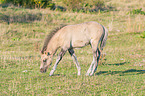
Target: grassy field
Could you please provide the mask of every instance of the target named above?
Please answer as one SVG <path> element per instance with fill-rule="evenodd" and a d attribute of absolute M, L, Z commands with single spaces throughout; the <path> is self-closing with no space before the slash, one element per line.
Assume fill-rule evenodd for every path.
<path fill-rule="evenodd" d="M 141 37 L 145 29 L 145 15 L 137 14 L 127 14 L 128 12 L 141 7 L 144 12 L 145 10 L 145 0 L 105 0 L 105 6 L 112 6 L 113 9 L 99 12 L 95 13 L 78 13 L 53 11 L 48 9 L 29 9 L 19 8 L 12 6 L 4 7 L 0 5 L 0 96 L 58 96 L 64 95 L 73 96 L 86 96 L 91 95 L 98 96 L 144 96 L 145 92 L 145 39 Z M 43 74 L 39 72 L 40 62 L 40 52 L 45 36 L 52 30 L 57 27 L 61 24 L 76 24 L 84 22 L 89 21 L 96 21 L 106 26 L 109 30 L 109 34 L 106 46 L 103 52 L 107 55 L 101 60 L 102 64 L 99 65 L 96 73 L 92 76 L 85 76 L 86 71 L 89 67 L 92 60 L 92 52 L 90 46 L 85 47 L 80 49 L 75 49 L 76 54 L 81 67 L 81 76 L 77 76 L 77 69 L 75 65 L 72 60 L 71 56 L 67 52 L 63 59 L 59 64 L 56 71 L 52 77 L 49 77 L 49 73 L 52 68 L 53 67 L 49 68 L 47 72 Z M 52 66 L 53 65 L 57 56 L 58 52 L 55 55 Z"/>

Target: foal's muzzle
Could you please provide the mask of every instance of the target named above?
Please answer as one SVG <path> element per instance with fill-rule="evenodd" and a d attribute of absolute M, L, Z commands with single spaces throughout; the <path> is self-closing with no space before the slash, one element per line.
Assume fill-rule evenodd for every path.
<path fill-rule="evenodd" d="M 41 68 L 40 71 L 41 73 L 45 73 L 47 69 L 45 68 Z"/>

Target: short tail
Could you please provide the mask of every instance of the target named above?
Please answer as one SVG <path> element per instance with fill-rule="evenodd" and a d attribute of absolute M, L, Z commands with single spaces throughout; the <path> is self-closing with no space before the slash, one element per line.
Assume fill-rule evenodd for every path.
<path fill-rule="evenodd" d="M 104 32 L 104 36 L 103 34 L 100 46 L 100 49 L 103 50 L 103 49 L 106 44 L 108 33 L 108 29 L 103 26 Z"/>

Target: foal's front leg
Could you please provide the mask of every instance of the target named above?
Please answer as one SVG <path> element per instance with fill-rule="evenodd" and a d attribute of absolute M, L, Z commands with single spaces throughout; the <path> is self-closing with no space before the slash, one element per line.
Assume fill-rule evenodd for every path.
<path fill-rule="evenodd" d="M 58 56 L 54 65 L 49 75 L 50 76 L 52 76 L 54 72 L 55 71 L 58 64 L 60 62 L 66 51 L 62 50 L 61 51 Z"/>
<path fill-rule="evenodd" d="M 75 54 L 73 49 L 70 49 L 68 50 L 70 54 L 73 59 L 73 60 L 76 65 L 78 71 L 78 75 L 82 74 L 81 73 L 81 68 L 77 60 L 77 58 Z"/>

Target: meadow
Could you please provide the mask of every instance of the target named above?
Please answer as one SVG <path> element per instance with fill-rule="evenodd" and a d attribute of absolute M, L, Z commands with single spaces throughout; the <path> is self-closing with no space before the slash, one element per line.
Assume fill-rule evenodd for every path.
<path fill-rule="evenodd" d="M 0 95 L 3 96 L 68 96 L 75 96 L 73 95 L 82 96 L 144 96 L 145 92 L 145 40 L 144 36 L 145 28 L 145 15 L 141 14 L 134 14 L 128 13 L 132 10 L 142 8 L 143 11 L 145 11 L 145 0 L 105 0 L 105 6 L 112 6 L 107 9 L 102 11 L 90 13 L 78 12 L 64 11 L 64 12 L 47 9 L 28 9 L 16 7 L 12 5 L 8 6 L 4 6 L 0 5 Z M 105 55 L 102 59 L 94 76 L 84 76 L 91 63 L 93 59 L 92 51 L 90 45 L 80 49 L 74 49 L 81 67 L 81 76 L 77 76 L 77 69 L 71 57 L 67 52 L 58 66 L 53 76 L 50 77 L 49 74 L 50 70 L 51 70 L 57 56 L 59 49 L 54 57 L 52 65 L 47 72 L 42 74 L 39 70 L 40 64 L 40 51 L 43 45 L 44 40 L 46 35 L 50 33 L 50 31 L 62 24 L 76 24 L 90 21 L 96 21 L 101 24 L 108 28 L 109 32 L 107 43 L 103 51 Z"/>

